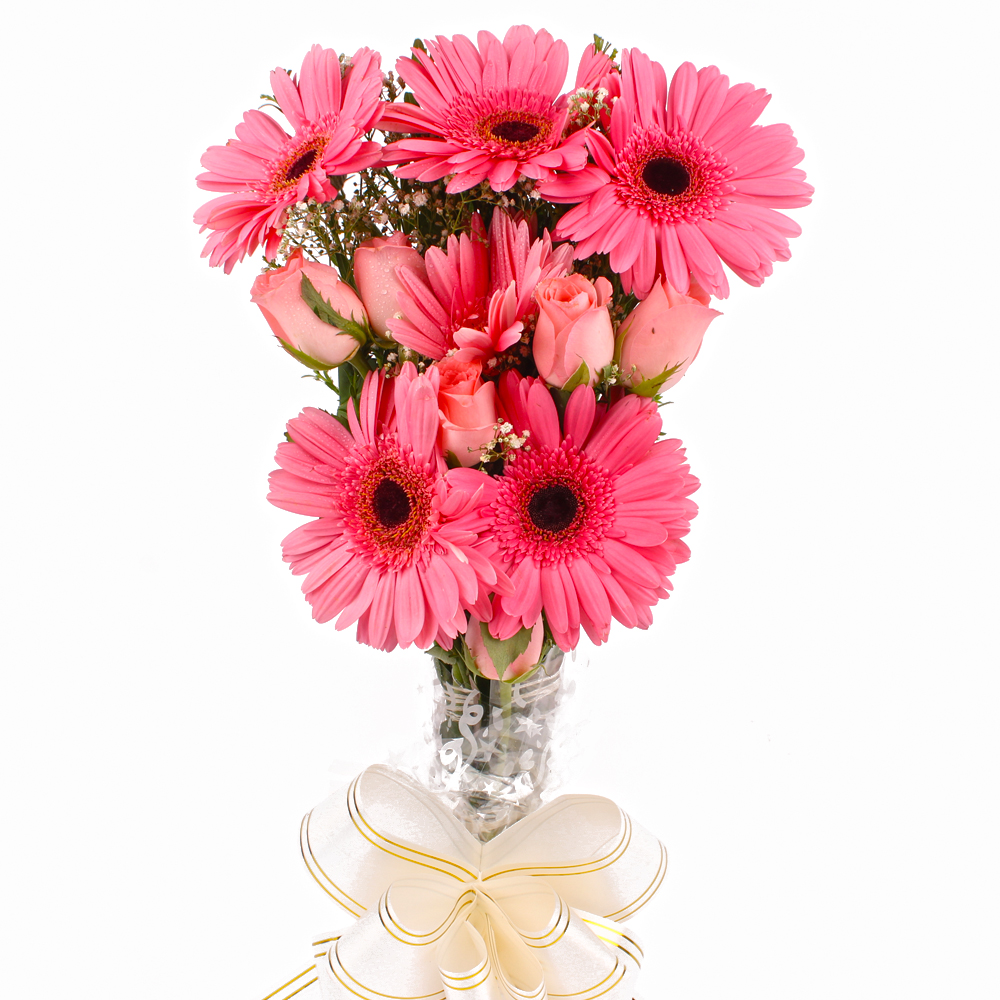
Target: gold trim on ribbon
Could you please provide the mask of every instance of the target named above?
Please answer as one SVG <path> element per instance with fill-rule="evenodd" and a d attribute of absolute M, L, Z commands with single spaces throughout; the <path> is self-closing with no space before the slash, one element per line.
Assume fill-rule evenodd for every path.
<path fill-rule="evenodd" d="M 291 993 L 286 995 L 282 1000 L 287 1000 L 301 992 L 318 981 L 318 975 Z"/>
<path fill-rule="evenodd" d="M 443 988 L 433 993 L 420 996 L 399 996 L 382 993 L 366 986 L 350 974 L 339 957 L 339 940 L 327 954 L 327 961 L 329 968 L 340 984 L 356 996 L 361 997 L 365 1000 L 370 1000 L 371 995 L 391 1000 L 434 1000 L 445 997 L 445 992 Z M 336 955 L 337 964 L 347 977 L 360 988 L 367 991 L 369 996 L 359 993 L 342 980 L 332 962 Z"/>
<path fill-rule="evenodd" d="M 361 775 L 350 784 L 347 794 L 348 813 L 356 828 L 362 837 L 378 849 L 402 860 L 438 871 L 461 882 L 478 880 L 476 874 L 458 863 L 423 852 L 404 844 L 399 844 L 381 833 L 365 820 L 357 800 L 357 786 Z M 371 839 L 358 824 L 358 820 L 376 837 L 388 844 L 411 854 L 431 860 L 458 870 L 469 878 L 463 878 L 453 872 L 404 855 L 397 854 Z"/>
<path fill-rule="evenodd" d="M 632 834 L 632 824 L 627 814 L 620 811 L 624 822 L 624 829 L 620 840 L 610 853 L 600 858 L 568 865 L 536 865 L 511 868 L 489 874 L 482 879 L 484 882 L 516 872 L 530 872 L 533 877 L 558 877 L 588 874 L 610 866 L 618 861 L 630 845 Z M 563 869 L 578 869 L 574 871 L 567 871 Z"/>
<path fill-rule="evenodd" d="M 486 973 L 479 982 L 464 986 L 456 986 L 451 984 L 460 980 L 447 977 L 442 973 L 442 978 L 445 982 L 446 988 L 453 991 L 467 991 L 475 989 L 481 986 L 489 980 L 492 973 L 487 962 L 482 970 L 477 971 Z M 471 978 L 471 977 L 462 977 L 462 979 Z"/>
<path fill-rule="evenodd" d="M 614 920 L 627 918 L 632 915 L 646 903 L 659 888 L 665 878 L 667 863 L 667 851 L 661 842 L 657 841 L 660 849 L 660 860 L 657 871 L 652 880 L 643 892 L 631 903 L 611 913 L 603 915 L 607 918 Z"/>
<path fill-rule="evenodd" d="M 312 965 L 262 999 L 264 1000 L 272 1000 L 279 997 L 279 994 L 316 969 L 316 965 Z M 318 975 L 311 980 L 299 986 L 296 990 L 281 997 L 280 1000 L 286 1000 L 290 997 L 295 995 L 314 983 L 318 980 Z"/>
<path fill-rule="evenodd" d="M 565 913 L 567 916 L 566 927 L 556 940 L 557 941 L 562 937 L 569 925 L 568 908 L 562 898 L 553 892 L 560 905 L 555 917 L 551 922 L 551 927 L 539 936 L 532 936 L 524 933 L 511 922 L 511 925 L 522 939 L 531 947 L 540 948 L 550 946 L 541 944 L 537 945 L 529 943 L 535 941 L 542 941 L 557 931 Z M 491 896 L 487 897 L 503 912 L 503 906 Z"/>
<path fill-rule="evenodd" d="M 628 973 L 628 968 L 616 956 L 616 964 L 609 976 L 589 989 L 575 993 L 566 994 L 548 993 L 548 997 L 577 997 L 588 994 L 587 1000 L 596 1000 L 597 997 L 604 995 L 619 985 Z M 605 989 L 598 993 L 591 993 L 590 991 L 595 989 L 607 981 L 618 969 L 621 969 L 621 975 Z"/>
<path fill-rule="evenodd" d="M 637 970 L 641 970 L 644 953 L 640 945 L 626 933 L 623 925 L 617 924 L 613 921 L 606 922 L 601 918 L 593 919 L 578 913 L 581 920 L 592 928 L 592 933 L 613 948 L 625 954 L 636 966 Z M 628 942 L 628 947 L 621 942 Z"/>
<path fill-rule="evenodd" d="M 452 982 L 461 982 L 481 974 L 484 970 L 489 971 L 489 960 L 487 956 L 483 961 L 482 965 L 478 967 L 470 974 L 463 976 L 456 976 L 443 970 L 439 966 L 439 971 L 443 979 L 446 979 Z"/>
<path fill-rule="evenodd" d="M 404 775 L 379 765 L 357 777 L 343 793 L 303 818 L 300 833 L 301 852 L 311 875 L 326 893 L 356 918 L 369 917 L 364 926 L 377 936 L 370 949 L 356 955 L 350 947 L 353 931 L 313 941 L 319 963 L 294 978 L 263 1000 L 289 1000 L 316 982 L 362 1000 L 446 1000 L 447 995 L 484 988 L 493 978 L 509 1000 L 598 1000 L 628 981 L 642 965 L 643 950 L 618 921 L 640 909 L 661 886 L 667 870 L 667 850 L 606 798 L 582 802 L 578 810 L 560 815 L 560 805 L 534 828 L 529 820 L 504 850 L 508 866 L 483 874 L 474 869 L 476 853 L 461 838 L 464 831 L 453 815 L 434 806 L 429 793 Z M 572 970 L 574 949 L 554 948 L 572 929 L 584 939 L 601 941 L 599 970 L 611 969 L 600 981 L 585 989 L 565 994 L 548 992 L 544 980 Z M 573 908 L 552 883 L 535 889 L 524 878 L 584 877 L 619 864 L 618 871 L 573 888 L 585 907 L 587 895 L 610 906 L 624 894 L 617 882 L 639 883 L 657 860 L 652 879 L 633 901 L 606 915 Z M 554 817 L 570 832 L 563 842 L 554 844 L 548 859 L 573 857 L 578 839 L 609 846 L 603 855 L 568 864 L 514 864 L 532 856 L 532 833 Z M 439 944 L 453 933 L 471 934 L 486 947 L 486 956 L 470 973 L 451 975 L 437 964 L 435 948 L 420 954 L 405 949 Z M 413 843 L 394 841 L 365 818 L 364 808 L 387 814 L 390 828 L 397 794 L 409 795 L 415 807 Z M 439 981 L 441 988 L 422 996 L 389 995 L 369 987 L 345 968 L 338 951 L 342 939 L 360 975 L 374 974 L 383 986 L 421 988 Z M 350 896 L 329 877 L 311 847 L 312 820 L 328 865 L 373 903 L 376 891 L 381 893 L 373 910 Z M 523 933 L 505 912 L 504 901 L 520 912 L 514 901 L 521 896 L 527 928 L 545 930 L 537 935 Z M 445 911 L 442 921 L 429 931 L 411 931 L 395 914 L 410 914 L 415 926 L 426 926 L 427 915 Z M 418 849 L 439 841 L 444 852 L 456 854 L 460 861 Z M 412 879 L 390 857 L 415 866 Z M 518 988 L 511 975 L 539 985 Z M 613 808 L 618 810 L 619 834 L 615 838 Z M 474 912 L 482 915 L 486 924 L 469 922 Z M 437 874 L 456 880 L 459 886 L 436 879 Z M 376 848 L 374 856 L 363 844 Z M 566 985 L 580 982 L 576 975 Z"/>
<path fill-rule="evenodd" d="M 312 814 L 312 810 L 303 817 L 300 827 L 300 849 L 307 869 L 320 887 L 340 906 L 356 918 L 360 918 L 367 910 L 365 906 L 351 897 L 336 885 L 319 863 L 312 850 L 309 834 L 309 824 Z M 353 905 L 349 905 L 339 898 L 337 893 Z M 336 893 L 330 891 L 323 879 L 334 889 Z"/>
<path fill-rule="evenodd" d="M 439 926 L 427 934 L 419 935 L 413 933 L 399 923 L 393 916 L 388 906 L 388 889 L 379 900 L 378 915 L 384 929 L 396 940 L 405 945 L 417 947 L 433 944 L 443 936 L 465 908 L 474 905 L 476 892 L 471 888 L 462 893 L 456 900 L 448 916 Z M 386 917 L 401 933 L 411 938 L 428 937 L 436 935 L 429 940 L 424 941 L 414 940 L 407 940 L 394 934 L 386 922 Z M 383 918 L 383 909 L 385 914 Z"/>
<path fill-rule="evenodd" d="M 485 920 L 488 933 L 488 939 L 487 946 L 488 954 L 495 966 L 493 971 L 507 992 L 513 996 L 523 998 L 527 1000 L 539 1000 L 547 995 L 544 979 L 538 989 L 529 993 L 516 987 L 508 978 L 499 960 L 493 921 L 488 913 Z"/>

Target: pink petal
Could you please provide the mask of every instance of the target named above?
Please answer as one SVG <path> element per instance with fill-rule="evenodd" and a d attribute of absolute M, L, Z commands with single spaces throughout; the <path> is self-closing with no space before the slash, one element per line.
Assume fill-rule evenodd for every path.
<path fill-rule="evenodd" d="M 532 436 L 532 445 L 555 449 L 559 447 L 561 440 L 558 412 L 552 397 L 544 383 L 536 380 L 531 386 L 528 393 L 527 410 Z"/>
<path fill-rule="evenodd" d="M 564 417 L 565 434 L 579 447 L 583 447 L 593 425 L 596 409 L 596 398 L 592 388 L 582 385 L 574 389 L 567 404 Z"/>
<path fill-rule="evenodd" d="M 410 645 L 424 627 L 426 605 L 416 568 L 412 564 L 398 572 L 396 579 L 394 614 L 395 628 L 399 644 L 404 647 Z"/>

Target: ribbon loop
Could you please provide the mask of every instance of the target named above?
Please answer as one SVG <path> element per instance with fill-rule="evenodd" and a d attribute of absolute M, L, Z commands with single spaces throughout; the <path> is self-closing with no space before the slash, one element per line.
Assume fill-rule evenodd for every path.
<path fill-rule="evenodd" d="M 393 881 L 423 877 L 433 873 L 462 882 L 476 879 L 481 858 L 480 843 L 459 823 L 445 805 L 400 771 L 380 765 L 366 769 L 344 792 L 331 796 L 304 818 L 301 830 L 301 848 L 307 867 L 320 886 L 352 916 L 359 917 L 377 905 L 379 898 Z"/>
<path fill-rule="evenodd" d="M 595 796 L 565 796 L 553 801 L 483 846 L 470 834 L 440 800 L 403 773 L 378 764 L 359 775 L 346 792 L 330 797 L 302 821 L 303 856 L 316 880 L 339 904 L 360 919 L 317 956 L 316 975 L 325 1000 L 631 1000 L 642 952 L 620 920 L 644 905 L 663 881 L 667 856 L 661 844 L 607 799 Z"/>
<path fill-rule="evenodd" d="M 658 889 L 666 873 L 666 850 L 657 839 L 636 824 L 610 800 L 596 796 L 563 796 L 524 819 L 483 848 L 484 881 L 516 875 L 539 877 L 556 884 L 558 893 L 571 905 L 592 910 L 617 920 L 627 919 L 645 904 Z"/>

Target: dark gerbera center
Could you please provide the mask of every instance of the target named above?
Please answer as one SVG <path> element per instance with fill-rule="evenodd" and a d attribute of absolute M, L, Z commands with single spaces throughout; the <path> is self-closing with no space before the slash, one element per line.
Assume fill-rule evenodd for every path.
<path fill-rule="evenodd" d="M 658 157 L 651 159 L 642 169 L 642 180 L 653 191 L 659 194 L 673 196 L 684 193 L 689 187 L 691 182 L 690 174 L 682 163 L 672 157 Z"/>
<path fill-rule="evenodd" d="M 372 509 L 377 519 L 384 527 L 393 528 L 405 523 L 411 515 L 411 504 L 409 496 L 403 487 L 392 479 L 386 478 L 379 482 L 372 495 Z"/>
<path fill-rule="evenodd" d="M 296 181 L 304 174 L 311 170 L 314 165 L 319 154 L 319 150 L 311 149 L 305 152 L 296 159 L 288 168 L 285 175 L 285 182 L 291 182 Z"/>
<path fill-rule="evenodd" d="M 528 514 L 535 526 L 544 531 L 555 533 L 562 531 L 570 525 L 576 516 L 579 506 L 579 501 L 571 489 L 565 485 L 558 484 L 539 488 L 531 497 L 528 503 Z"/>
<path fill-rule="evenodd" d="M 489 129 L 490 134 L 502 141 L 514 143 L 528 143 L 537 136 L 541 130 L 537 124 L 516 119 L 495 122 Z"/>

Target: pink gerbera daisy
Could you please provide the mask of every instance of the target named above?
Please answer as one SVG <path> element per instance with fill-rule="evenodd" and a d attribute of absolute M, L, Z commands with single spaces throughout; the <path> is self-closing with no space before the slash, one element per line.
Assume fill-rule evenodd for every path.
<path fill-rule="evenodd" d="M 462 361 L 483 361 L 488 367 L 492 358 L 518 343 L 527 318 L 538 310 L 533 298 L 534 289 L 541 279 L 566 275 L 572 264 L 572 248 L 568 243 L 554 249 L 548 232 L 531 242 L 526 221 L 516 223 L 499 208 L 493 212 L 488 239 L 480 216 L 473 216 L 470 234 L 449 237 L 445 251 L 430 247 L 425 254 L 426 276 L 412 268 L 400 267 L 398 275 L 403 288 L 397 295 L 399 314 L 387 321 L 388 330 L 396 341 L 438 361 L 447 355 Z"/>
<path fill-rule="evenodd" d="M 485 552 L 509 574 L 514 593 L 497 595 L 491 631 L 502 640 L 534 625 L 542 612 L 559 647 L 569 651 L 578 644 L 581 625 L 595 644 L 607 640 L 612 617 L 628 627 L 648 628 L 652 621 L 651 609 L 671 588 L 669 577 L 690 554 L 683 537 L 698 509 L 689 496 L 699 485 L 686 465 L 680 440 L 657 440 L 662 424 L 655 401 L 630 394 L 614 404 L 597 406 L 593 389 L 580 385 L 571 395 L 564 414 L 564 431 L 551 393 L 539 379 L 523 379 L 511 371 L 501 381 L 501 395 L 508 417 L 518 434 L 530 431 L 528 445 L 513 453 L 498 480 L 498 493 L 490 508 L 492 530 L 487 533 Z"/>
<path fill-rule="evenodd" d="M 540 192 L 547 200 L 579 204 L 561 219 L 555 235 L 577 241 L 576 258 L 609 252 L 611 268 L 621 274 L 624 287 L 645 298 L 659 274 L 680 291 L 687 291 L 692 274 L 701 286 L 719 298 L 729 295 L 722 260 L 747 283 L 758 285 L 772 272 L 774 261 L 789 259 L 788 238 L 800 234 L 798 224 L 774 209 L 806 205 L 813 190 L 796 164 L 803 158 L 789 125 L 754 126 L 770 95 L 747 84 L 731 86 L 715 66 L 698 70 L 689 62 L 677 69 L 668 91 L 664 69 L 637 50 L 625 51 L 622 63 L 622 93 L 610 116 L 610 140 L 593 131 L 586 140 L 595 162 L 584 169 L 541 185 Z"/>
<path fill-rule="evenodd" d="M 260 245 L 269 259 L 277 252 L 287 207 L 312 197 L 321 202 L 332 200 L 338 192 L 328 178 L 362 169 L 379 162 L 382 146 L 363 137 L 380 117 L 382 77 L 378 53 L 362 48 L 348 62 L 343 72 L 336 51 L 313 46 L 306 56 L 298 80 L 279 68 L 270 73 L 276 102 L 295 131 L 291 136 L 270 116 L 258 110 L 246 111 L 233 139 L 224 146 L 210 146 L 200 161 L 208 170 L 196 179 L 201 189 L 229 192 L 203 205 L 195 214 L 195 222 L 212 231 L 203 252 L 213 266 L 223 265 L 226 272 Z"/>
<path fill-rule="evenodd" d="M 490 618 L 489 592 L 509 592 L 509 583 L 481 551 L 482 508 L 497 494 L 491 477 L 472 469 L 447 470 L 437 442 L 439 422 L 437 372 L 419 375 L 411 363 L 391 383 L 381 372 L 367 375 L 358 410 L 347 408 L 350 431 L 326 412 L 309 407 L 287 425 L 289 441 L 279 445 L 268 499 L 282 509 L 319 518 L 296 529 L 283 542 L 284 557 L 294 573 L 307 575 L 302 588 L 319 623 L 338 617 L 336 627 L 341 630 L 357 622 L 357 640 L 382 650 L 438 642 L 449 649 L 455 636 L 466 629 L 466 611 Z"/>
<path fill-rule="evenodd" d="M 545 31 L 536 32 L 524 25 L 510 28 L 502 42 L 488 31 L 478 32 L 478 49 L 465 35 L 426 41 L 426 51 L 414 47 L 411 58 L 399 58 L 395 68 L 416 96 L 419 107 L 400 102 L 387 106 L 379 128 L 387 132 L 417 133 L 420 137 L 400 140 L 386 146 L 384 163 L 405 165 L 396 169 L 396 175 L 430 182 L 454 173 L 446 191 L 459 193 L 487 180 L 494 190 L 508 190 L 521 176 L 538 180 L 550 177 L 555 169 L 570 171 L 582 168 L 587 161 L 583 132 L 563 139 L 567 118 L 567 98 L 560 95 L 568 67 L 568 47 Z"/>

